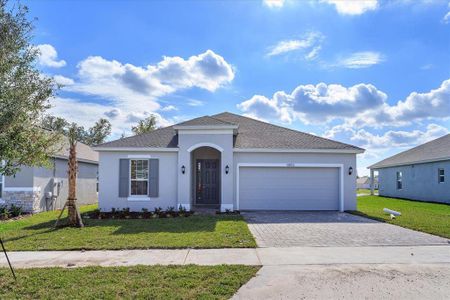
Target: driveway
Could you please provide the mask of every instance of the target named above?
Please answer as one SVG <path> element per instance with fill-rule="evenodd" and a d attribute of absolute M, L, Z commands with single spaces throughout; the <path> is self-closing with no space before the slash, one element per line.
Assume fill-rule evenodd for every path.
<path fill-rule="evenodd" d="M 450 264 L 413 264 L 409 265 L 401 264 L 383 265 L 318 265 L 265 266 L 261 268 L 255 277 L 242 287 L 232 299 L 359 299 L 447 299 L 450 294 Z"/>
<path fill-rule="evenodd" d="M 248 223 L 249 228 L 256 240 L 259 247 L 343 247 L 366 246 L 408 246 L 431 245 L 448 245 L 450 240 L 443 238 L 389 224 L 346 213 L 332 212 L 260 212 L 242 212 Z"/>

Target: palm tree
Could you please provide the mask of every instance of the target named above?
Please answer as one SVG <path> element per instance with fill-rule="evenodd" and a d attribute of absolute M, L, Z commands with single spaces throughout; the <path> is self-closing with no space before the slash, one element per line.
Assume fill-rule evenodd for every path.
<path fill-rule="evenodd" d="M 66 206 L 68 210 L 68 224 L 66 225 L 77 227 L 83 227 L 84 225 L 81 218 L 80 213 L 76 204 L 76 193 L 77 175 L 78 167 L 76 155 L 76 151 L 77 139 L 79 128 L 74 122 L 68 129 L 69 149 L 68 172 L 68 198 L 56 222 L 55 227 L 56 227 L 61 216 Z"/>

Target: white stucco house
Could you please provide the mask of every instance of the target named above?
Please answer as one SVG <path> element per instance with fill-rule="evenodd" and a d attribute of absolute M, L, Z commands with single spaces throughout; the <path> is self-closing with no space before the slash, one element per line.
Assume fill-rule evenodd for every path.
<path fill-rule="evenodd" d="M 32 213 L 60 209 L 64 206 L 68 196 L 68 162 L 70 145 L 67 138 L 64 139 L 58 152 L 50 158 L 51 163 L 49 167 L 37 167 L 21 166 L 20 171 L 13 176 L 4 176 L 0 173 L 0 205 L 10 206 L 11 205 L 20 206 L 24 212 Z M 93 151 L 91 147 L 78 141 L 77 146 L 77 159 L 78 163 L 77 182 L 77 203 L 81 205 L 89 204 L 93 204 L 97 202 L 98 153 Z"/>
<path fill-rule="evenodd" d="M 205 206 L 224 210 L 336 210 L 340 211 L 356 209 L 356 154 L 365 152 L 361 148 L 267 123 L 246 117 L 226 112 L 211 116 L 204 116 L 147 133 L 113 141 L 94 147 L 99 153 L 99 206 L 102 211 L 108 211 L 114 208 L 129 208 L 134 211 L 139 211 L 145 208 L 152 210 L 156 207 L 183 207 L 189 210 Z"/>

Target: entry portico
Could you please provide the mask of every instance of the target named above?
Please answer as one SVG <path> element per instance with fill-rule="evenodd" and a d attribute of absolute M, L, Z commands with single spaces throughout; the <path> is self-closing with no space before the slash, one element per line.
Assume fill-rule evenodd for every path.
<path fill-rule="evenodd" d="M 233 160 L 233 137 L 238 127 L 237 125 L 210 118 L 212 120 L 200 120 L 196 119 L 179 124 L 173 127 L 176 131 L 178 135 L 178 168 L 181 172 L 178 172 L 178 204 L 188 209 L 193 205 L 208 204 L 210 199 L 204 199 L 206 203 L 197 203 L 197 198 L 199 191 L 202 187 L 196 184 L 207 184 L 199 181 L 198 175 L 206 181 L 215 180 L 217 183 L 218 194 L 220 202 L 217 203 L 221 210 L 233 210 L 233 176 L 232 172 Z M 211 156 L 211 148 L 218 152 L 219 160 L 219 166 L 216 167 L 218 176 L 202 173 L 207 165 L 197 161 L 203 159 L 217 159 Z M 196 164 L 200 163 L 200 167 Z"/>

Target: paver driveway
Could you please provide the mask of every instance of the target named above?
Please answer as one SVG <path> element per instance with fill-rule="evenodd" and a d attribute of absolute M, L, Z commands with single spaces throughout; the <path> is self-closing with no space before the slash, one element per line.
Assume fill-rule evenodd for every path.
<path fill-rule="evenodd" d="M 389 224 L 346 213 L 332 212 L 261 212 L 242 212 L 248 223 L 249 229 L 255 237 L 259 247 L 335 246 L 391 246 L 396 245 L 400 246 L 407 245 L 448 245 L 450 240 L 443 238 Z"/>

